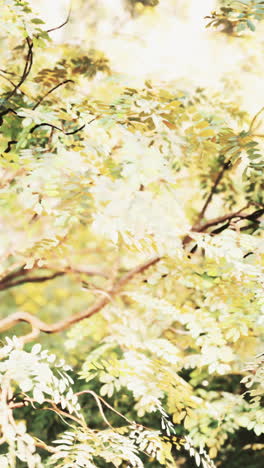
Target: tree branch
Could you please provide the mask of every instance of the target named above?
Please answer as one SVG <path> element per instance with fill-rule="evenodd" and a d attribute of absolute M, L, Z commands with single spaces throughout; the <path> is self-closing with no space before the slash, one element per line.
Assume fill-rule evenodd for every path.
<path fill-rule="evenodd" d="M 196 228 L 192 230 L 194 230 L 197 232 L 203 232 L 207 230 L 209 228 L 216 225 L 226 221 L 237 217 L 241 218 L 244 217 L 241 212 L 248 208 L 249 205 L 247 204 L 246 206 L 239 210 L 235 212 L 231 213 L 212 219 L 205 223 L 199 226 L 196 226 Z"/>
<path fill-rule="evenodd" d="M 0 291 L 6 290 L 11 288 L 17 286 L 27 283 L 36 283 L 48 281 L 60 276 L 62 276 L 68 273 L 70 274 L 94 276 L 99 276 L 107 279 L 110 277 L 107 273 L 99 271 L 99 270 L 76 268 L 69 266 L 59 271 L 55 271 L 55 272 L 49 275 L 35 276 L 27 276 L 34 268 L 30 270 L 23 268 L 26 266 L 23 265 L 16 271 L 11 272 L 3 277 L 0 281 Z M 51 270 L 54 268 L 45 267 L 44 270 Z"/>
<path fill-rule="evenodd" d="M 71 13 L 71 9 L 70 7 L 68 15 L 65 21 L 60 25 L 56 27 L 52 28 L 48 30 L 45 31 L 48 33 L 58 30 L 59 29 L 60 29 L 68 23 L 70 18 Z"/>
<path fill-rule="evenodd" d="M 212 231 L 211 230 L 211 234 L 217 234 L 221 232 L 225 229 L 229 227 L 229 222 L 233 219 L 238 218 L 238 220 L 247 220 L 252 222 L 256 222 L 264 213 L 264 209 L 262 208 L 253 212 L 254 213 L 249 213 L 243 214 L 242 212 L 249 207 L 252 203 L 248 203 L 245 207 L 235 212 L 231 213 L 212 219 L 207 222 L 203 224 L 197 224 L 192 227 L 192 232 L 205 232 L 209 228 L 227 221 L 225 225 Z M 187 235 L 183 240 L 184 245 L 188 244 L 192 239 L 190 235 Z M 241 231 L 247 229 L 251 226 L 241 227 Z"/>
<path fill-rule="evenodd" d="M 14 270 L 8 273 L 0 279 L 0 285 L 13 279 L 14 278 L 16 278 L 25 272 L 29 270 L 24 270 L 25 264 L 18 266 L 20 265 L 16 264 Z M 19 268 L 17 270 L 16 268 L 19 266 Z"/>
<path fill-rule="evenodd" d="M 0 321 L 0 332 L 11 328 L 20 322 L 25 322 L 31 325 L 32 329 L 32 333 L 20 338 L 24 342 L 32 341 L 32 339 L 37 337 L 40 332 L 51 334 L 63 331 L 69 328 L 73 325 L 87 318 L 89 318 L 97 313 L 106 305 L 110 302 L 131 279 L 143 272 L 161 260 L 158 256 L 151 259 L 131 270 L 120 278 L 107 293 L 109 294 L 103 296 L 98 300 L 89 308 L 70 317 L 50 325 L 44 322 L 27 312 L 17 312 L 1 320 Z"/>
<path fill-rule="evenodd" d="M 32 67 L 33 61 L 33 44 L 32 40 L 28 37 L 27 36 L 26 41 L 28 48 L 28 52 L 26 58 L 24 69 L 21 77 L 19 81 L 15 86 L 15 87 L 9 94 L 6 99 L 10 99 L 17 91 L 26 79 L 30 72 Z"/>
<path fill-rule="evenodd" d="M 66 135 L 72 135 L 82 130 L 86 125 L 87 124 L 84 124 L 80 127 L 73 131 L 67 132 L 66 132 L 62 129 L 52 124 L 46 123 L 36 124 L 32 129 L 31 127 L 30 133 L 32 133 L 37 129 L 40 127 L 45 126 L 47 126 L 54 130 L 55 129 L 59 131 L 60 131 Z M 87 123 L 88 126 L 100 116 L 96 116 Z"/>
<path fill-rule="evenodd" d="M 56 272 L 52 274 L 45 276 L 41 276 L 27 277 L 27 276 L 20 278 L 15 281 L 5 282 L 0 282 L 0 290 L 6 290 L 16 286 L 21 285 L 27 283 L 39 283 L 48 281 L 65 274 L 65 272 Z"/>
<path fill-rule="evenodd" d="M 62 129 L 54 125 L 47 123 L 42 123 L 34 126 L 30 131 L 30 133 L 32 133 L 37 129 L 44 126 L 47 126 L 53 129 L 60 131 L 66 135 L 72 135 L 82 130 L 85 126 L 85 124 L 73 131 L 67 132 L 66 132 Z"/>
<path fill-rule="evenodd" d="M 20 118 L 25 118 L 23 117 L 18 115 L 16 111 L 15 110 L 11 108 L 7 108 L 0 112 L 0 126 L 2 125 L 3 121 L 2 117 L 5 115 L 6 115 L 11 112 L 12 113 L 16 115 L 16 116 Z"/>
<path fill-rule="evenodd" d="M 17 144 L 17 140 L 12 140 L 8 141 L 8 143 L 6 149 L 5 148 L 4 153 L 9 153 L 11 150 L 12 145 Z"/>
<path fill-rule="evenodd" d="M 10 79 L 4 75 L 0 72 L 0 76 L 5 79 L 5 80 L 9 82 L 9 84 L 11 84 L 15 89 L 16 85 L 11 79 Z"/>
<path fill-rule="evenodd" d="M 47 93 L 40 98 L 36 103 L 32 109 L 33 110 L 35 110 L 49 94 L 50 94 L 63 85 L 64 85 L 71 82 L 72 84 L 73 82 L 73 80 L 69 79 L 66 80 L 58 84 L 47 92 Z"/>
<path fill-rule="evenodd" d="M 249 133 L 251 133 L 254 127 L 254 125 L 256 121 L 259 116 L 264 110 L 264 105 L 254 116 L 250 124 L 249 131 Z M 257 136 L 256 134 L 255 136 Z"/>
<path fill-rule="evenodd" d="M 205 213 L 219 184 L 221 181 L 225 172 L 228 168 L 230 164 L 230 161 L 227 161 L 223 166 L 217 177 L 205 202 L 199 215 L 194 227 L 198 224 L 204 216 Z"/>

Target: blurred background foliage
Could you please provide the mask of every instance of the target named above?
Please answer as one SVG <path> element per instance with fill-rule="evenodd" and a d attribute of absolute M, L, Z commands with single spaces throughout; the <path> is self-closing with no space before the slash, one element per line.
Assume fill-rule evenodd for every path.
<path fill-rule="evenodd" d="M 263 191 L 263 125 L 259 111 L 263 103 L 263 1 L 226 2 L 169 0 L 115 1 L 73 0 L 68 23 L 51 33 L 52 42 L 34 19 L 29 23 L 34 40 L 34 59 L 29 79 L 24 81 L 19 92 L 12 95 L 13 83 L 22 72 L 21 58 L 28 57 L 27 44 L 20 38 L 28 11 L 15 10 L 16 23 L 1 32 L 1 45 L 4 52 L 1 74 L 3 124 L 1 128 L 1 273 L 3 277 L 0 308 L 1 318 L 22 309 L 51 324 L 89 307 L 97 296 L 104 293 L 115 276 L 126 271 L 147 255 L 164 254 L 162 265 L 136 281 L 123 298 L 119 298 L 104 311 L 56 335 L 42 334 L 38 339 L 42 345 L 73 366 L 74 390 L 79 392 L 87 388 L 105 397 L 110 404 L 129 419 L 160 431 L 160 417 L 137 391 L 137 385 L 146 396 L 157 389 L 180 438 L 188 433 L 197 448 L 201 443 L 219 468 L 260 468 L 263 463 L 263 403 L 261 397 L 251 405 L 249 395 L 243 398 L 247 381 L 240 380 L 248 374 L 259 376 L 258 361 L 245 371 L 246 362 L 263 349 L 263 285 L 260 273 L 263 263 Z M 219 243 L 197 236 L 187 254 L 177 251 L 187 229 L 194 224 L 215 179 L 227 161 L 232 167 L 217 187 L 204 222 L 251 204 L 240 230 L 224 225 Z M 49 444 L 65 427 L 59 416 L 27 407 L 17 412 L 18 418 L 27 421 L 27 431 Z M 139 199 L 130 220 L 126 205 L 116 228 L 104 205 L 104 200 L 126 200 L 126 189 L 138 184 L 151 192 L 157 203 L 152 213 L 147 199 Z M 46 22 L 45 28 L 53 29 L 67 18 L 70 6 L 69 1 L 55 2 L 35 0 L 32 5 Z M 90 429 L 105 430 L 105 425 L 95 400 L 84 394 L 80 401 Z M 24 272 L 16 276 L 21 285 L 5 277 L 22 266 L 39 276 L 59 271 L 66 273 L 49 281 L 23 281 Z M 190 468 L 197 465 L 185 450 L 172 448 L 173 467 Z M 170 219 L 180 226 L 175 255 L 170 254 Z M 149 222 L 156 235 L 151 238 L 133 228 L 134 218 L 141 227 Z M 28 325 L 18 324 L 2 336 L 24 335 L 29 329 Z M 154 468 L 165 464 L 142 455 L 144 466 Z M 119 415 L 105 411 L 113 426 L 121 425 Z M 90 227 L 97 212 L 102 215 L 94 232 Z M 43 127 L 43 122 L 61 128 L 61 133 Z M 254 383 L 254 389 L 263 386 L 262 374 Z M 104 460 L 97 459 L 94 466 L 106 466 Z M 84 133 L 73 133 L 85 123 Z M 91 278 L 85 271 L 96 268 Z M 141 167 L 141 154 L 148 161 Z M 16 113 L 8 111 L 7 101 Z M 161 155 L 167 165 L 159 163 Z M 29 465 L 18 462 L 18 468 Z M 173 189 L 177 196 L 174 204 Z"/>

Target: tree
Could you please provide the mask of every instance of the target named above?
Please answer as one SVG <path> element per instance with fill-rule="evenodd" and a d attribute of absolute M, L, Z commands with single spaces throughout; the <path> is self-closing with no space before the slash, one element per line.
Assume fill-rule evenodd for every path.
<path fill-rule="evenodd" d="M 2 297 L 0 327 L 2 338 L 0 373 L 1 384 L 0 427 L 1 467 L 125 467 L 236 466 L 248 456 L 254 467 L 261 466 L 258 451 L 264 446 L 260 438 L 264 431 L 263 393 L 263 214 L 263 136 L 260 129 L 263 107 L 253 117 L 241 107 L 228 85 L 225 94 L 191 86 L 183 87 L 146 81 L 143 87 L 131 88 L 126 78 L 116 74 L 104 53 L 94 47 L 89 50 L 69 44 L 53 44 L 44 23 L 24 0 L 4 0 L 1 21 L 3 59 L 0 72 L 1 85 L 0 118 L 1 181 L 0 288 Z M 262 2 L 232 2 L 232 18 L 250 30 L 246 34 L 254 34 L 251 19 L 262 20 Z M 158 2 L 137 2 L 142 4 L 139 13 L 158 7 Z M 213 12 L 211 24 L 222 27 L 223 21 Z M 231 11 L 221 10 L 230 19 Z"/>

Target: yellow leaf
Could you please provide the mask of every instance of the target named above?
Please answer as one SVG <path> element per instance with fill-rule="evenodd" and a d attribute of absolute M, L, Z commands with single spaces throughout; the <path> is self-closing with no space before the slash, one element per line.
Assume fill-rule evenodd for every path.
<path fill-rule="evenodd" d="M 203 121 L 198 122 L 195 126 L 196 128 L 200 128 L 200 129 L 208 127 L 208 122 L 203 120 Z"/>
<path fill-rule="evenodd" d="M 209 451 L 209 455 L 211 458 L 215 458 L 217 454 L 217 450 L 216 447 L 211 447 Z"/>
<path fill-rule="evenodd" d="M 203 130 L 199 135 L 203 137 L 207 137 L 216 135 L 215 134 L 215 131 L 214 130 L 209 128 L 210 129 Z"/>

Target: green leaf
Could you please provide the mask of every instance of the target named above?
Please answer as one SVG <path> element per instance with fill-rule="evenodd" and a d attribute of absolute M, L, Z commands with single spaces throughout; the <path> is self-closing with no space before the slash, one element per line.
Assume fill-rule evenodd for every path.
<path fill-rule="evenodd" d="M 255 26 L 251 20 L 247 19 L 247 24 L 249 28 L 251 31 L 255 31 Z"/>

